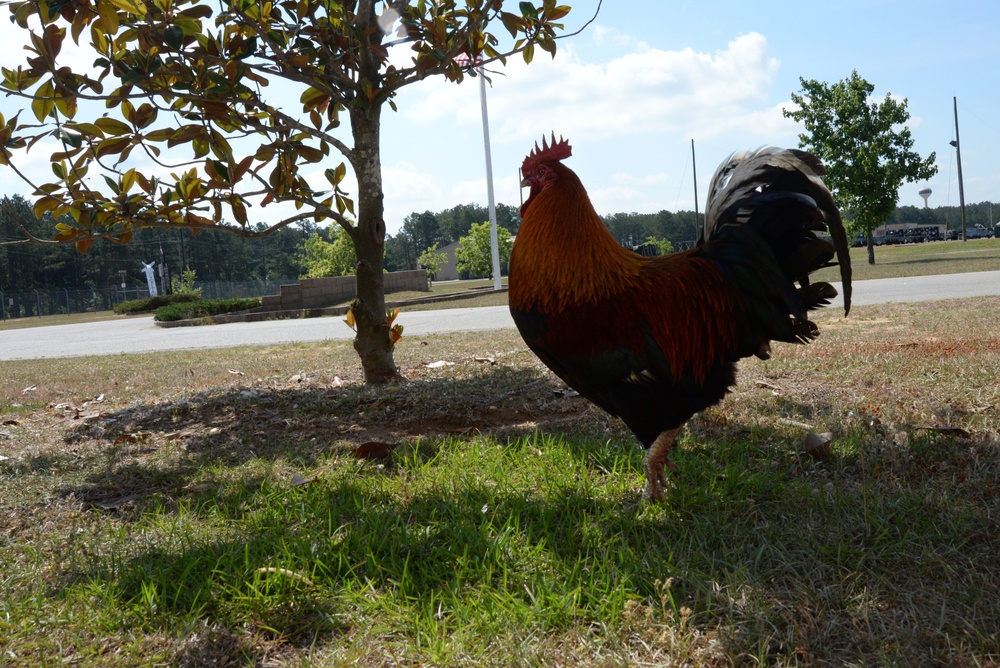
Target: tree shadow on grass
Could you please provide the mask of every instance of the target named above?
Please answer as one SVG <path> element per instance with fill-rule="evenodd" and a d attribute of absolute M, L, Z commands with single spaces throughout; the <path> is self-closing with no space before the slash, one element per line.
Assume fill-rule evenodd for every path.
<path fill-rule="evenodd" d="M 262 635 L 303 648 L 348 633 L 359 614 L 352 593 L 361 588 L 388 599 L 385 624 L 395 634 L 416 635 L 420 616 L 426 622 L 429 602 L 438 602 L 437 616 L 444 622 L 449 614 L 468 616 L 487 627 L 490 621 L 469 610 L 492 607 L 482 597 L 493 597 L 501 610 L 517 609 L 512 618 L 537 618 L 549 626 L 570 625 L 581 617 L 597 619 L 612 613 L 605 601 L 615 590 L 628 590 L 643 598 L 661 599 L 657 582 L 672 579 L 667 615 L 682 605 L 710 606 L 700 569 L 718 570 L 740 555 L 725 554 L 724 544 L 697 555 L 690 547 L 703 541 L 720 542 L 714 530 L 694 536 L 678 525 L 665 525 L 659 510 L 645 515 L 629 507 L 635 496 L 600 498 L 563 487 L 546 494 L 519 486 L 506 489 L 472 479 L 403 497 L 375 490 L 355 477 L 345 476 L 320 484 L 282 490 L 289 500 L 279 512 L 259 509 L 258 489 L 243 487 L 217 499 L 217 505 L 242 518 L 259 510 L 264 513 L 244 535 L 198 541 L 185 549 L 151 547 L 77 577 L 96 583 L 122 610 L 137 609 L 155 591 L 156 612 L 137 610 L 138 622 L 153 626 L 194 612 L 213 627 L 236 628 L 251 623 Z M 579 453 L 582 458 L 607 459 L 606 445 L 590 442 Z"/>
<path fill-rule="evenodd" d="M 641 451 L 621 449 L 630 439 L 582 400 L 555 397 L 556 382 L 536 372 L 500 367 L 468 379 L 437 379 L 387 387 L 229 389 L 168 403 L 130 407 L 68 434 L 68 443 L 103 442 L 102 460 L 82 484 L 63 490 L 95 506 L 119 509 L 126 503 L 185 501 L 190 508 L 238 526 L 223 537 L 204 536 L 186 543 L 157 542 L 112 561 L 81 558 L 63 586 L 82 579 L 99 584 L 118 608 L 136 610 L 137 623 L 155 627 L 192 615 L 220 633 L 249 625 L 268 638 L 301 648 L 349 634 L 360 616 L 351 592 L 366 588 L 384 599 L 386 633 L 414 636 L 430 614 L 477 617 L 481 598 L 497 598 L 496 609 L 515 611 L 505 625 L 542 620 L 546 627 L 621 618 L 606 602 L 618 590 L 643 601 L 661 625 L 674 624 L 687 606 L 704 633 L 715 632 L 730 658 L 748 653 L 774 662 L 805 660 L 905 663 L 954 651 L 953 637 L 996 649 L 1000 614 L 1000 563 L 989 538 L 998 525 L 968 502 L 921 491 L 952 474 L 936 468 L 916 482 L 888 482 L 878 465 L 852 461 L 851 470 L 812 472 L 782 459 L 788 429 L 727 419 L 722 411 L 697 419 L 691 447 L 681 448 L 666 506 L 635 509 L 635 492 L 609 496 L 542 480 L 528 485 L 469 476 L 409 492 L 387 493 L 363 477 L 382 474 L 372 467 L 337 467 L 317 484 L 280 484 L 257 470 L 234 485 L 199 487 L 205 469 L 236 468 L 252 460 L 290 461 L 305 471 L 370 439 L 410 443 L 405 456 L 432 460 L 443 445 L 476 431 L 514 438 L 540 432 L 592 435 L 612 433 L 617 438 L 573 438 L 571 458 L 591 471 L 641 471 Z M 245 639 L 217 645 L 250 656 L 265 650 Z M 807 415 L 808 406 L 781 398 L 778 408 L 792 415 Z M 512 457 L 531 457 L 529 439 L 512 440 Z M 156 610 L 141 607 L 154 591 Z M 942 534 L 942 521 L 955 536 Z"/>
<path fill-rule="evenodd" d="M 211 502 L 241 521 L 240 534 L 194 541 L 187 548 L 152 546 L 88 574 L 126 610 L 155 590 L 157 607 L 141 620 L 148 624 L 196 613 L 210 625 L 236 629 L 249 623 L 265 637 L 298 647 L 331 641 L 365 618 L 395 637 L 416 637 L 436 620 L 494 629 L 490 610 L 504 610 L 504 627 L 541 623 L 553 633 L 586 620 L 621 623 L 618 591 L 643 602 L 658 625 L 678 624 L 686 607 L 705 634 L 722 627 L 717 639 L 731 658 L 748 652 L 778 663 L 811 656 L 814 660 L 870 662 L 886 651 L 901 664 L 942 650 L 941 642 L 977 629 L 986 637 L 1000 620 L 1000 609 L 991 595 L 976 600 L 955 583 L 975 577 L 996 594 L 996 556 L 966 541 L 963 554 L 934 535 L 934 503 L 894 491 L 875 492 L 862 512 L 857 503 L 804 493 L 808 481 L 771 468 L 752 448 L 722 454 L 727 458 L 752 460 L 750 466 L 720 478 L 712 461 L 696 452 L 684 453 L 665 507 L 634 507 L 635 494 L 594 494 L 541 477 L 532 483 L 484 480 L 473 474 L 406 494 L 387 492 L 355 475 L 342 475 L 301 487 L 235 488 Z M 609 464 L 622 444 L 583 439 L 573 442 L 573 455 L 587 462 Z M 929 580 L 934 565 L 920 565 L 916 545 L 956 560 Z M 370 611 L 358 610 L 361 589 L 381 599 Z M 965 536 L 982 533 L 971 516 L 960 527 Z M 522 442 L 510 456 L 529 457 L 531 446 Z M 899 540 L 900 532 L 918 532 L 930 538 Z M 640 454 L 626 455 L 628 468 L 638 469 Z"/>
<path fill-rule="evenodd" d="M 304 470 L 332 456 L 352 456 L 359 445 L 374 441 L 397 445 L 404 442 L 487 433 L 503 438 L 540 430 L 578 430 L 585 414 L 596 424 L 606 419 L 582 398 L 559 397 L 561 384 L 553 377 L 534 370 L 497 366 L 469 378 L 438 378 L 377 387 L 358 385 L 340 387 L 230 388 L 205 392 L 175 401 L 133 405 L 70 429 L 64 440 L 71 451 L 87 443 L 89 473 L 82 484 L 64 487 L 61 492 L 87 504 L 108 509 L 139 503 L 148 496 L 184 490 L 208 467 L 238 467 L 253 460 L 287 461 Z"/>

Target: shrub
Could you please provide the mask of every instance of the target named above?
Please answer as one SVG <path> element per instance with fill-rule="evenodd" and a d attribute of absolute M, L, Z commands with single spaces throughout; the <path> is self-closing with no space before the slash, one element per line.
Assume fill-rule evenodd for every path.
<path fill-rule="evenodd" d="M 154 319 L 158 321 L 171 321 L 200 318 L 216 315 L 241 311 L 255 308 L 261 305 L 261 298 L 242 298 L 238 299 L 214 300 L 199 300 L 165 305 L 156 310 Z"/>
<path fill-rule="evenodd" d="M 202 294 L 201 288 L 195 287 L 196 273 L 193 269 L 187 269 L 182 272 L 182 278 L 173 277 L 171 281 L 171 289 L 173 293 L 191 295 L 200 298 Z"/>
<path fill-rule="evenodd" d="M 171 304 L 194 301 L 201 298 L 195 294 L 171 294 L 169 295 L 159 295 L 143 299 L 125 301 L 118 304 L 114 307 L 114 312 L 118 314 L 134 314 L 154 311 L 164 306 Z"/>

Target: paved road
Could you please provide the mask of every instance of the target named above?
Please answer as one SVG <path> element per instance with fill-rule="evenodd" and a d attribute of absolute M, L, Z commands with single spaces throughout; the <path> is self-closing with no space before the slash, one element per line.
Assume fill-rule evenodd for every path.
<path fill-rule="evenodd" d="M 131 317 L 102 322 L 0 331 L 0 360 L 24 359 L 241 346 L 351 339 L 354 333 L 338 318 L 321 318 L 241 323 L 216 326 L 161 328 L 154 325 L 151 317 Z M 971 273 L 855 282 L 853 304 L 858 305 L 891 302 L 908 302 L 991 295 L 1000 295 L 1000 271 Z M 455 331 L 482 331 L 514 327 L 506 306 L 450 309 L 437 311 L 402 312 L 399 317 L 408 337 Z"/>

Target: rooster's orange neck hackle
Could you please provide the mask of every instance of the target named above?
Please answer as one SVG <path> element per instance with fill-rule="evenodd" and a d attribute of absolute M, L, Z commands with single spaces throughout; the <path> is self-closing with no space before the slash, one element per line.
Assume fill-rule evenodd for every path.
<path fill-rule="evenodd" d="M 627 288 L 638 275 L 642 264 L 641 257 L 622 248 L 609 232 L 593 207 L 579 177 L 558 161 L 571 155 L 571 148 L 567 140 L 556 141 L 553 133 L 552 144 L 537 145 L 521 166 L 524 184 L 530 186 L 530 195 L 521 208 L 522 218 L 510 264 L 532 266 L 535 280 L 510 284 L 510 297 L 516 303 L 535 308 L 541 313 L 554 313 L 581 303 L 590 303 L 612 296 Z"/>

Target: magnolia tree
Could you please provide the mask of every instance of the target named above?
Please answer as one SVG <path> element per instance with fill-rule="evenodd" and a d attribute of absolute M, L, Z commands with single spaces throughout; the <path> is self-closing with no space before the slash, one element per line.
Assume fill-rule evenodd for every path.
<path fill-rule="evenodd" d="M 30 54 L 24 66 L 3 70 L 2 89 L 25 100 L 26 108 L 11 118 L 0 117 L 0 161 L 35 189 L 34 215 L 52 214 L 57 221 L 54 242 L 73 243 L 83 252 L 98 237 L 126 244 L 136 228 L 226 229 L 251 238 L 300 221 L 334 221 L 349 235 L 355 248 L 358 295 L 353 311 L 358 335 L 354 342 L 368 383 L 398 378 L 383 293 L 383 247 L 385 235 L 379 137 L 381 113 L 401 88 L 436 74 L 456 82 L 476 73 L 470 63 L 502 62 L 518 52 L 529 63 L 537 48 L 554 55 L 562 19 L 571 9 L 554 1 L 505 3 L 501 0 L 218 0 L 25 0 L 6 3 L 25 36 Z M 58 147 L 50 158 L 55 179 L 48 183 L 32 182 L 24 168 L 27 150 L 55 141 Z M 288 213 L 262 231 L 252 227 L 248 207 L 283 204 Z M 93 51 L 91 71 L 63 56 L 67 38 Z M 324 170 L 325 183 L 308 182 L 304 174 Z M 353 195 L 345 189 L 349 168 L 358 183 Z M 393 49 L 406 49 L 410 58 L 389 58 Z M 288 104 L 290 87 L 300 105 Z"/>

